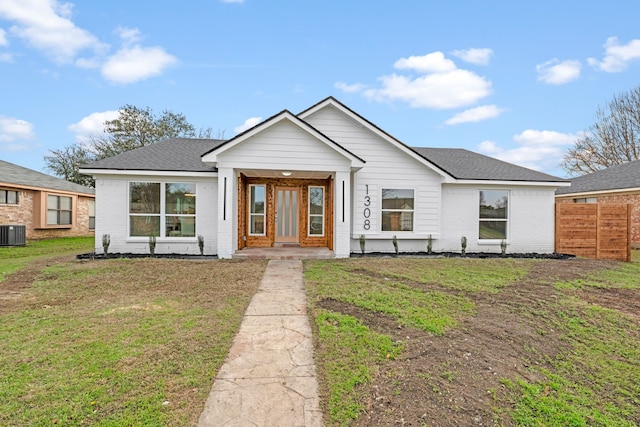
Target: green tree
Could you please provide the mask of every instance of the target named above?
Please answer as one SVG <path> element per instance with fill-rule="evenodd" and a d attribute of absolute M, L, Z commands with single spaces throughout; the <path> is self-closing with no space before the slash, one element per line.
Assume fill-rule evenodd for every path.
<path fill-rule="evenodd" d="M 634 89 L 616 96 L 608 104 L 606 109 L 598 108 L 595 118 L 595 123 L 575 143 L 573 147 L 568 150 L 563 159 L 561 166 L 571 175 L 579 175 L 607 168 L 614 165 L 640 159 L 640 85 Z"/>
<path fill-rule="evenodd" d="M 60 150 L 52 150 L 45 158 L 46 167 L 56 175 L 69 181 L 84 185 L 94 186 L 93 179 L 78 172 L 81 165 L 113 156 L 131 150 L 153 144 L 166 139 L 175 138 L 210 138 L 212 133 L 211 128 L 200 129 L 197 133 L 195 128 L 183 114 L 177 114 L 165 109 L 160 115 L 155 115 L 149 107 L 144 109 L 128 104 L 120 108 L 118 117 L 104 122 L 104 134 L 91 136 L 88 141 L 67 146 Z"/>

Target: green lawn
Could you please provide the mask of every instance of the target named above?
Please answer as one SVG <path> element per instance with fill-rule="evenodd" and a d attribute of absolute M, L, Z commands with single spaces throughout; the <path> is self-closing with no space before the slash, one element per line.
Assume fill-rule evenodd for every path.
<path fill-rule="evenodd" d="M 519 286 L 533 286 L 528 274 L 548 261 L 533 260 L 409 259 L 363 259 L 337 261 L 309 261 L 304 264 L 310 312 L 317 330 L 316 355 L 325 401 L 327 425 L 349 425 L 360 418 L 370 403 L 370 396 L 378 378 L 392 378 L 399 373 L 387 372 L 393 360 L 403 355 L 403 341 L 393 341 L 390 335 L 372 330 L 359 317 L 324 308 L 327 301 L 337 301 L 344 306 L 392 319 L 399 325 L 443 337 L 444 344 L 449 333 L 461 328 L 461 321 L 474 322 L 477 300 L 485 301 L 498 294 L 506 299 Z M 640 292 L 640 263 L 616 263 L 611 267 L 575 280 L 558 280 L 551 276 L 534 278 L 539 286 L 549 287 L 549 300 L 532 293 L 535 303 L 506 305 L 522 322 L 541 334 L 556 333 L 559 343 L 555 354 L 530 353 L 537 362 L 528 368 L 537 381 L 517 376 L 500 378 L 502 392 L 488 390 L 494 400 L 487 399 L 487 408 L 493 412 L 496 425 L 547 426 L 633 426 L 640 421 L 640 333 L 637 319 L 617 310 L 606 308 L 584 298 L 592 291 L 604 292 L 609 289 L 624 292 Z M 429 406 L 420 399 L 432 399 L 425 394 L 411 394 L 406 400 L 417 406 Z M 448 371 L 442 374 L 453 380 L 455 373 Z M 555 274 L 563 274 L 562 264 L 558 264 Z M 427 385 L 431 374 L 415 373 L 423 376 Z M 399 384 L 395 393 L 403 394 Z M 460 410 L 451 407 L 452 414 Z"/>
<path fill-rule="evenodd" d="M 265 267 L 265 262 L 239 262 L 148 259 L 79 261 L 70 256 L 63 259 L 58 255 L 90 251 L 93 244 L 81 239 L 36 242 L 24 248 L 3 248 L 0 252 L 0 267 L 4 273 L 0 290 L 10 291 L 0 303 L 0 425 L 15 426 L 85 425 L 94 426 L 189 426 L 194 424 L 203 408 L 217 370 L 221 366 L 251 297 L 255 293 Z M 27 272 L 34 279 L 25 284 L 15 280 Z M 37 271 L 29 271 L 35 261 L 56 260 L 38 264 Z"/>

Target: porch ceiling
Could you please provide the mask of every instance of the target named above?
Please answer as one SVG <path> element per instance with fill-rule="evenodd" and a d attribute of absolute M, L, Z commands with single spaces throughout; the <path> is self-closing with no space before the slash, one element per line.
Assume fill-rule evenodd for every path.
<path fill-rule="evenodd" d="M 240 169 L 239 171 L 248 177 L 255 178 L 255 177 L 270 178 L 291 178 L 314 179 L 327 179 L 332 173 L 325 171 L 302 171 L 292 170 L 269 170 L 247 169 Z M 290 174 L 286 175 L 283 173 L 290 173 Z"/>

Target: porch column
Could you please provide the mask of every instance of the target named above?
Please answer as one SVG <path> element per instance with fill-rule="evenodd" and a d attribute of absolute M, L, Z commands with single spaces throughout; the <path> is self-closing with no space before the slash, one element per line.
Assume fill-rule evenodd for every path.
<path fill-rule="evenodd" d="M 351 213 L 351 197 L 350 193 L 351 183 L 351 175 L 349 171 L 337 171 L 335 175 L 334 190 L 334 204 L 335 208 L 334 217 L 334 237 L 335 235 L 334 253 L 336 258 L 348 258 L 350 255 Z"/>
<path fill-rule="evenodd" d="M 237 245 L 235 233 L 236 215 L 235 204 L 235 176 L 232 168 L 218 167 L 218 214 L 217 223 L 218 227 L 217 254 L 218 258 L 231 258 L 235 250 Z"/>

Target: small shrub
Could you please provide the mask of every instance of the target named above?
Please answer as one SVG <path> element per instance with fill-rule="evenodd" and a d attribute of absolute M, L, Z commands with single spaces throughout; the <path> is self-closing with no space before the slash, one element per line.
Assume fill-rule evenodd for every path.
<path fill-rule="evenodd" d="M 156 236 L 152 235 L 150 235 L 149 238 L 149 247 L 150 253 L 152 256 L 155 255 L 156 240 Z"/>
<path fill-rule="evenodd" d="M 200 255 L 204 255 L 204 236 L 200 235 L 198 235 L 197 238 Z"/>
<path fill-rule="evenodd" d="M 462 256 L 466 256 L 467 240 L 466 236 L 462 236 L 461 241 L 461 252 Z"/>
<path fill-rule="evenodd" d="M 433 249 L 433 241 L 431 233 L 428 237 L 427 242 L 427 254 L 431 254 Z"/>
<path fill-rule="evenodd" d="M 102 237 L 102 243 L 104 255 L 106 255 L 108 254 L 108 250 L 110 243 L 110 235 L 108 234 L 103 234 Z"/>
<path fill-rule="evenodd" d="M 503 239 L 500 244 L 501 252 L 502 256 L 504 256 L 506 255 L 507 245 L 507 241 Z"/>
<path fill-rule="evenodd" d="M 394 235 L 392 241 L 394 248 L 396 256 L 397 255 L 398 255 L 399 250 L 398 247 L 398 242 L 397 237 L 398 236 Z"/>
<path fill-rule="evenodd" d="M 364 234 L 362 234 L 359 239 L 359 242 L 362 255 L 363 254 L 365 253 L 366 238 Z"/>

